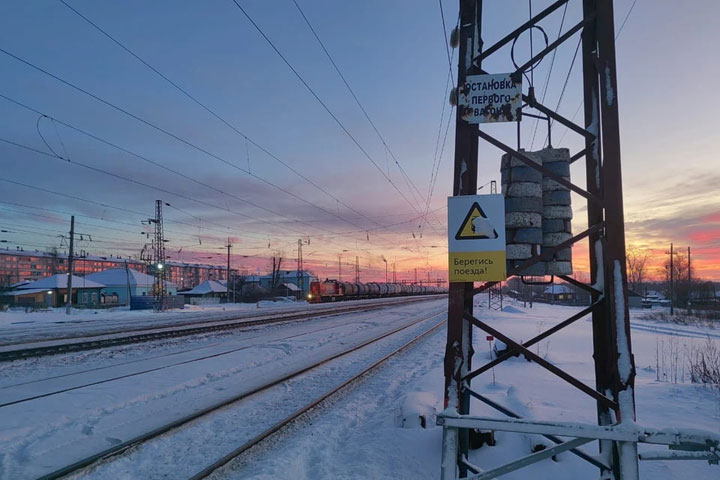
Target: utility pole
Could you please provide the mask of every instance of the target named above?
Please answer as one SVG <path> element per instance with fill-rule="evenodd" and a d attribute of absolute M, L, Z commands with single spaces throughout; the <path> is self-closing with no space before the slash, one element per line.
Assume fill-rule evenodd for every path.
<path fill-rule="evenodd" d="M 392 266 L 393 272 L 392 270 L 393 278 L 393 283 L 397 283 L 396 270 L 396 262 L 393 262 Z"/>
<path fill-rule="evenodd" d="M 446 409 L 462 414 L 469 414 L 470 394 L 463 387 L 463 383 L 470 384 L 469 380 L 463 382 L 462 378 L 472 369 L 472 325 L 463 315 L 473 315 L 473 282 L 449 283 L 448 321 L 444 371 L 445 380 L 444 405 Z M 477 193 L 478 135 L 478 125 L 469 123 L 463 119 L 465 112 L 463 107 L 459 105 L 456 111 L 456 124 L 453 196 L 472 195 Z M 467 76 L 477 73 L 480 68 L 479 62 L 473 65 L 473 59 L 477 58 L 482 42 L 482 2 L 474 0 L 460 0 L 460 20 L 458 25 L 459 43 L 457 83 L 458 89 L 464 89 Z M 457 452 L 458 458 L 442 458 L 443 464 L 458 463 L 460 478 L 464 478 L 468 471 L 464 463 L 459 461 L 462 457 L 467 457 L 469 448 L 469 430 L 455 431 L 444 429 L 443 444 L 453 443 L 458 446 Z M 455 435 L 454 438 L 445 437 Z"/>
<path fill-rule="evenodd" d="M 673 243 L 671 242 L 670 251 L 665 253 L 670 255 L 670 316 L 674 315 L 674 253 L 675 255 Z"/>
<path fill-rule="evenodd" d="M 128 263 L 126 259 L 124 263 L 126 276 L 127 286 L 127 304 L 130 308 L 131 304 L 131 288 L 129 270 Z"/>
<path fill-rule="evenodd" d="M 296 271 L 297 279 L 297 284 L 302 296 L 305 297 L 304 284 L 304 275 L 303 256 L 302 249 L 303 245 L 308 245 L 311 243 L 309 238 L 306 240 L 298 239 L 297 267 L 297 273 Z"/>
<path fill-rule="evenodd" d="M 355 282 L 358 283 L 360 282 L 360 271 L 359 260 L 359 256 L 356 256 L 355 269 Z"/>
<path fill-rule="evenodd" d="M 226 246 L 227 250 L 227 264 L 226 287 L 226 301 L 230 303 L 231 275 L 230 261 L 231 249 L 232 245 L 228 236 L 228 241 Z"/>
<path fill-rule="evenodd" d="M 418 282 L 417 268 L 414 268 L 414 283 L 417 284 Z"/>
<path fill-rule="evenodd" d="M 70 241 L 69 242 L 68 266 L 67 283 L 67 291 L 66 314 L 70 316 L 72 305 L 72 278 L 73 274 L 74 246 L 74 216 L 71 216 Z"/>
<path fill-rule="evenodd" d="M 687 291 L 687 315 L 689 316 L 691 313 L 691 299 L 690 301 L 691 295 L 691 250 L 689 245 L 687 248 L 687 266 L 688 270 L 687 279 L 688 284 Z"/>
<path fill-rule="evenodd" d="M 385 264 L 385 283 L 388 283 L 388 264 L 387 260 L 383 255 L 382 259 Z"/>
<path fill-rule="evenodd" d="M 342 254 L 338 254 L 338 273 L 339 273 L 338 277 L 338 281 L 342 281 L 342 265 L 341 261 L 342 257 Z"/>

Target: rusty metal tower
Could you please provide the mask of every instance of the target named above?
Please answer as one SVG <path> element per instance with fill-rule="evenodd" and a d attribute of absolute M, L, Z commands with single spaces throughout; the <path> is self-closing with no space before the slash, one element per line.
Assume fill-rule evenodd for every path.
<path fill-rule="evenodd" d="M 453 196 L 474 195 L 477 190 L 478 162 L 478 138 L 497 148 L 504 154 L 581 196 L 587 203 L 587 228 L 556 246 L 534 252 L 532 258 L 509 265 L 508 276 L 521 275 L 536 263 L 551 260 L 556 253 L 584 239 L 589 240 L 590 280 L 588 285 L 563 274 L 560 278 L 588 292 L 592 299 L 590 306 L 528 340 L 516 341 L 482 320 L 482 313 L 473 313 L 473 296 L 495 287 L 498 282 L 489 282 L 477 287 L 472 283 L 450 283 L 447 339 L 445 355 L 445 410 L 438 418 L 438 424 L 443 426 L 442 480 L 468 477 L 478 479 L 493 478 L 567 450 L 599 468 L 601 479 L 629 480 L 638 478 L 638 442 L 646 442 L 681 448 L 684 441 L 702 450 L 709 437 L 690 433 L 674 436 L 636 426 L 634 392 L 635 367 L 632 353 L 628 310 L 624 220 L 620 153 L 613 0 L 557 0 L 490 46 L 483 42 L 483 0 L 460 0 L 459 24 L 454 35 L 459 48 L 458 87 L 454 99 L 468 98 L 467 76 L 488 74 L 482 64 L 490 57 L 500 55 L 523 34 L 539 29 L 542 21 L 567 4 L 578 2 L 582 15 L 555 40 L 546 42 L 521 65 L 516 64 L 509 77 L 516 83 L 545 57 L 571 38 L 578 38 L 583 70 L 584 123 L 579 125 L 539 102 L 531 85 L 522 93 L 522 107 L 515 111 L 503 110 L 502 114 L 517 124 L 517 147 L 510 146 L 468 120 L 473 115 L 468 105 L 459 101 L 457 112 Z M 518 353 L 586 394 L 597 406 L 597 425 L 585 425 L 523 421 L 518 414 L 473 390 L 471 380 Z M 520 122 L 525 115 L 563 126 L 583 139 L 583 148 L 570 156 L 570 163 L 584 159 L 586 168 L 585 186 L 580 186 L 535 162 L 520 146 Z M 532 351 L 531 346 L 588 315 L 592 316 L 593 359 L 595 367 L 595 385 L 588 385 Z M 482 472 L 468 460 L 470 432 L 477 429 L 542 434 L 556 445 L 492 470 Z M 473 331 L 476 327 L 504 342 L 509 350 L 479 368 L 473 365 Z M 502 413 L 501 419 L 472 416 L 469 409 L 472 397 Z M 586 453 L 577 447 L 598 440 L 599 455 Z M 672 458 L 663 451 L 652 459 Z M 572 437 L 563 442 L 557 436 Z"/>
<path fill-rule="evenodd" d="M 154 225 L 153 250 L 153 259 L 152 268 L 154 275 L 153 293 L 155 310 L 161 311 L 166 309 L 166 286 L 165 281 L 167 268 L 165 260 L 166 258 L 164 245 L 165 241 L 164 237 L 162 212 L 163 202 L 160 200 L 156 200 L 155 219 L 149 219 Z"/>

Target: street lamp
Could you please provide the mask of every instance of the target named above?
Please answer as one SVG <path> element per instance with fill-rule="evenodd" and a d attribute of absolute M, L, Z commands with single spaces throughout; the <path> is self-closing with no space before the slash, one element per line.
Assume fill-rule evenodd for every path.
<path fill-rule="evenodd" d="M 385 264 L 385 282 L 387 285 L 388 281 L 388 268 L 387 259 L 383 256 L 382 255 L 382 259 Z"/>

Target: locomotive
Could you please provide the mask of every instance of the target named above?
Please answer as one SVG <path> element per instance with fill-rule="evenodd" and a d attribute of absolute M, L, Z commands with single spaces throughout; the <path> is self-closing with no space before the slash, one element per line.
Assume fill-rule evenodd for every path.
<path fill-rule="evenodd" d="M 374 298 L 394 296 L 422 295 L 447 293 L 447 289 L 442 287 L 417 285 L 386 283 L 360 283 L 342 282 L 334 280 L 326 280 L 322 282 L 313 280 L 310 284 L 310 289 L 307 299 L 309 303 L 316 303 L 369 298 Z"/>

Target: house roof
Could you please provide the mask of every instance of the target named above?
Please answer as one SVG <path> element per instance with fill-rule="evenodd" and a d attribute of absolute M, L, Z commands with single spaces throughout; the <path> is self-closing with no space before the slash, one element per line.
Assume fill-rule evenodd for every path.
<path fill-rule="evenodd" d="M 144 286 L 151 287 L 154 283 L 154 277 L 133 269 L 128 269 L 126 273 L 125 268 L 112 268 L 100 272 L 87 275 L 83 278 L 102 283 L 108 286 L 115 286 L 119 285 L 126 286 L 128 283 L 128 276 L 130 285 L 135 286 Z M 166 281 L 165 284 L 169 287 L 176 287 L 176 284 Z"/>
<path fill-rule="evenodd" d="M 277 273 L 279 278 L 296 278 L 298 271 L 296 270 L 281 270 Z M 306 270 L 302 271 L 304 277 L 309 277 L 316 278 L 316 276 L 313 272 Z M 265 279 L 272 279 L 272 274 L 265 275 L 259 277 Z"/>
<path fill-rule="evenodd" d="M 38 289 L 63 289 L 67 287 L 67 273 L 62 273 L 46 277 L 19 287 L 19 290 Z M 72 289 L 104 288 L 105 284 L 100 283 L 81 277 L 73 275 L 72 278 Z"/>
<path fill-rule="evenodd" d="M 573 293 L 573 290 L 569 286 L 562 284 L 554 284 L 549 286 L 545 289 L 544 293 L 549 294 L 566 294 Z"/>
<path fill-rule="evenodd" d="M 286 288 L 291 291 L 300 291 L 299 287 L 297 285 L 290 283 L 283 283 L 279 285 L 279 287 L 284 288 Z"/>
<path fill-rule="evenodd" d="M 212 293 L 227 293 L 227 288 L 223 285 L 216 281 L 212 280 L 206 280 L 192 289 L 188 291 L 181 293 L 189 295 L 202 295 Z"/>
<path fill-rule="evenodd" d="M 16 290 L 8 292 L 3 293 L 2 295 L 11 296 L 15 297 L 25 295 L 31 295 L 39 293 L 47 292 L 49 290 L 44 288 L 40 288 L 38 289 L 28 289 Z"/>

